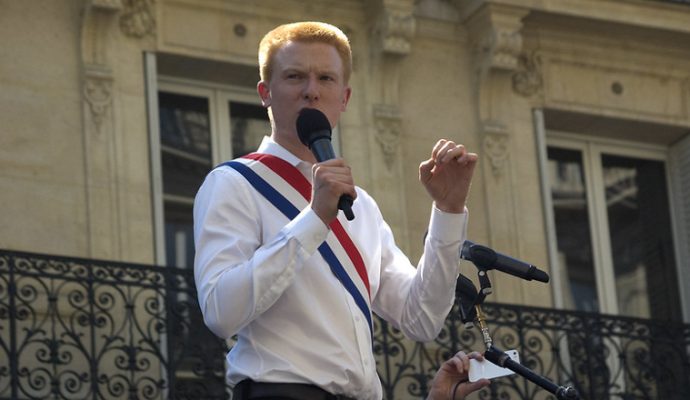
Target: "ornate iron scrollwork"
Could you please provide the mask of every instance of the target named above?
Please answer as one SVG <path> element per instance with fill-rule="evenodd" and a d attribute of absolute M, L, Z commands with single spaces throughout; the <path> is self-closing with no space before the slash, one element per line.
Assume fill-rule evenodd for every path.
<path fill-rule="evenodd" d="M 0 251 L 0 399 L 41 398 L 68 399 L 226 399 L 230 396 L 224 381 L 224 357 L 228 346 L 204 327 L 197 301 L 192 270 Z M 584 398 L 667 399 L 690 399 L 690 325 L 671 322 L 620 317 L 589 313 L 501 304 L 484 304 L 483 309 L 495 343 L 500 347 L 519 349 L 522 364 L 551 379 L 574 386 Z M 377 317 L 374 321 L 374 350 L 386 400 L 421 398 L 428 392 L 430 381 L 441 363 L 459 350 L 484 350 L 479 329 L 465 329 L 455 304 L 436 341 L 422 344 L 410 341 L 399 331 Z M 541 399 L 550 397 L 543 390 L 519 377 L 499 378 L 479 394 L 479 399 Z"/>

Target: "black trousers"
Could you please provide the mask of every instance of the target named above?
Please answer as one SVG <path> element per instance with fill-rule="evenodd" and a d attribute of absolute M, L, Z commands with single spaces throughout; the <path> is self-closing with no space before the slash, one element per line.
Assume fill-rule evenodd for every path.
<path fill-rule="evenodd" d="M 243 380 L 234 387 L 233 392 L 233 400 L 356 400 L 345 396 L 332 394 L 314 385 L 295 383 L 278 383 L 256 382 L 249 380 Z"/>

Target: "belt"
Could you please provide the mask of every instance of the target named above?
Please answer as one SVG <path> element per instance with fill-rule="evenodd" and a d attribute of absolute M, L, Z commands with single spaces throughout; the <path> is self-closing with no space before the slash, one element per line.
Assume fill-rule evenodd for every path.
<path fill-rule="evenodd" d="M 314 385 L 295 383 L 280 383 L 256 382 L 247 379 L 240 382 L 233 388 L 233 400 L 246 400 L 268 398 L 276 398 L 294 400 L 356 400 L 342 395 L 334 395 Z"/>

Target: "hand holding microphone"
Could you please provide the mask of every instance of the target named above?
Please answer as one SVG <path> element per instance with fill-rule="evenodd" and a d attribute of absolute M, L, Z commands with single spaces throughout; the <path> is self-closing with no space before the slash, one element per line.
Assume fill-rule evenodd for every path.
<path fill-rule="evenodd" d="M 296 122 L 297 131 L 301 142 L 310 149 L 319 163 L 323 163 L 336 158 L 331 142 L 331 126 L 326 116 L 317 109 L 306 108 L 301 110 Z M 348 220 L 354 220 L 354 214 L 351 209 L 355 192 L 349 169 L 340 159 L 329 163 L 325 168 L 317 167 L 314 171 L 314 191 L 321 189 L 321 181 L 328 181 L 330 186 L 328 190 L 342 190 L 344 186 L 351 194 L 342 194 L 338 201 L 338 209 L 342 210 Z M 327 223 L 336 215 L 324 217 L 323 212 L 318 205 L 313 205 L 315 212 Z M 315 194 L 312 201 L 316 200 Z"/>

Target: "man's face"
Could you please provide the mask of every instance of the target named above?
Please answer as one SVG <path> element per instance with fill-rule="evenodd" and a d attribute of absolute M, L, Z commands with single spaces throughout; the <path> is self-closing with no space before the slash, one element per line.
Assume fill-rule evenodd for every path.
<path fill-rule="evenodd" d="M 271 108 L 274 135 L 276 139 L 292 142 L 298 141 L 295 124 L 300 110 L 304 108 L 316 108 L 324 113 L 333 127 L 338 122 L 341 112 L 345 111 L 352 90 L 344 81 L 343 63 L 336 49 L 328 44 L 316 42 L 290 42 L 275 52 L 270 82 L 259 82 L 258 91 L 264 106 Z"/>

